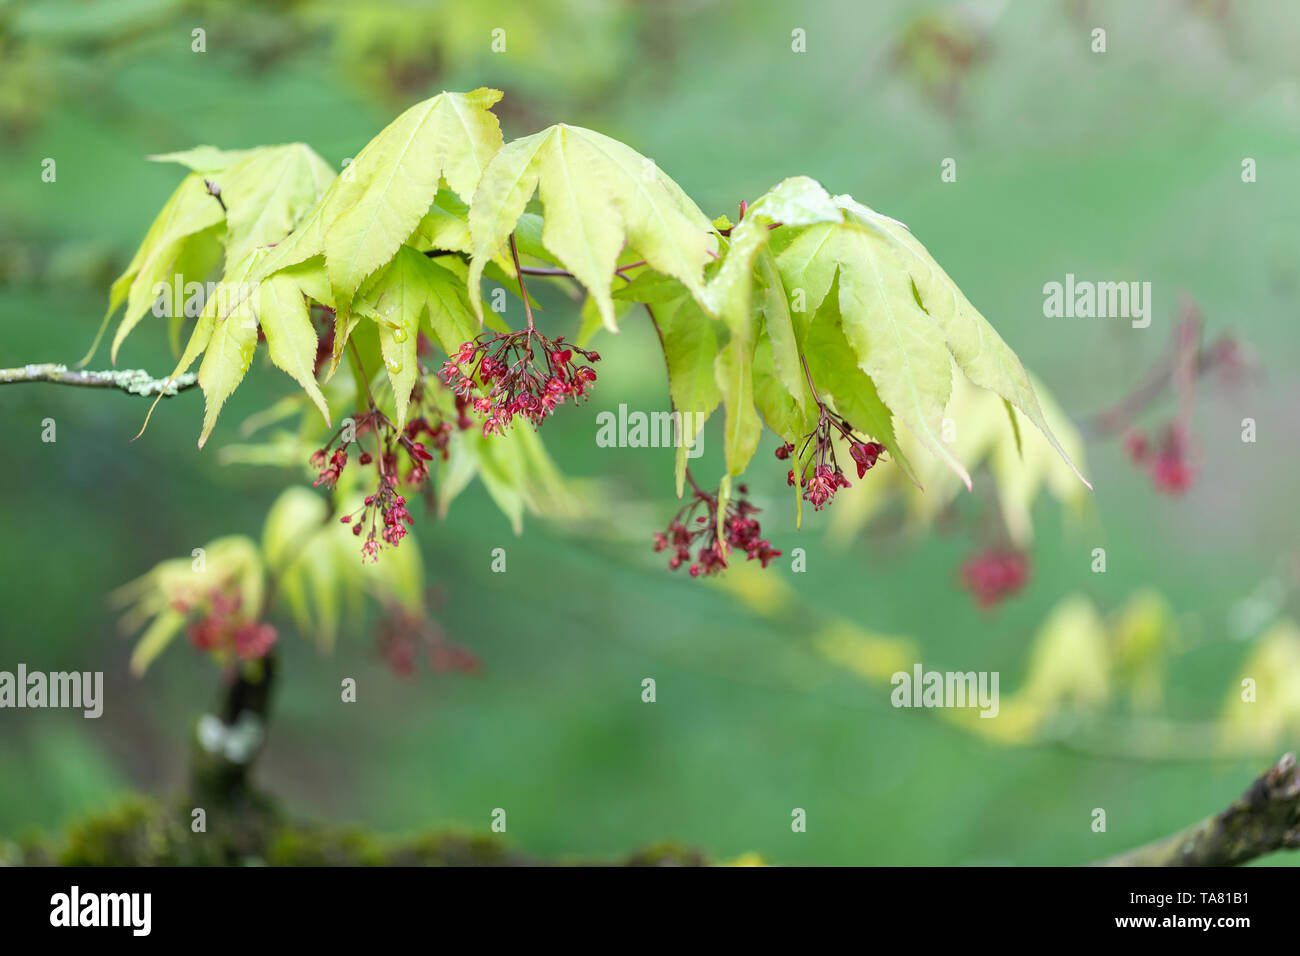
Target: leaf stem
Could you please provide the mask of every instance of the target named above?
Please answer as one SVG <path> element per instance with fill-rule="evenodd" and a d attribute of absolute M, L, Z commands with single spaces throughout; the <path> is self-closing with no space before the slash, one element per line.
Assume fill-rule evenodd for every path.
<path fill-rule="evenodd" d="M 374 409 L 376 405 L 369 384 L 369 378 L 354 341 L 349 338 L 348 345 L 350 352 L 350 360 L 357 378 L 364 390 L 364 395 L 370 409 Z M 358 388 L 358 406 L 361 407 L 362 388 Z"/>
<path fill-rule="evenodd" d="M 511 251 L 526 315 L 528 331 L 532 332 L 535 328 L 534 320 L 524 278 L 524 273 L 520 264 L 514 232 L 512 231 L 510 238 L 510 245 Z"/>
<path fill-rule="evenodd" d="M 810 388 L 813 397 L 819 408 L 824 410 L 824 405 L 820 398 L 810 373 L 805 356 L 800 352 L 801 363 L 805 372 L 806 379 Z"/>

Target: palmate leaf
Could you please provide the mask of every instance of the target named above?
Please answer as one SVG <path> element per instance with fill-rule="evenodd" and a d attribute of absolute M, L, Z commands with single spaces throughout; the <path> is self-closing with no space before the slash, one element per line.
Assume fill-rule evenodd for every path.
<path fill-rule="evenodd" d="M 315 640 L 322 651 L 330 651 L 338 633 L 344 605 L 356 606 L 363 595 L 368 595 L 385 607 L 399 607 L 415 618 L 424 616 L 425 573 L 418 544 L 412 533 L 400 547 L 386 550 L 382 566 L 360 562 L 357 543 L 348 526 L 340 523 L 334 515 L 354 510 L 361 503 L 359 494 L 344 495 L 334 512 L 311 488 L 293 487 L 281 493 L 268 513 L 262 534 L 262 548 L 267 568 L 275 577 L 301 636 Z"/>
<path fill-rule="evenodd" d="M 315 202 L 334 172 L 309 147 L 299 143 L 246 150 L 225 151 L 205 146 L 186 151 L 149 157 L 156 161 L 175 162 L 196 170 L 186 177 L 155 220 L 128 268 L 112 286 L 105 324 L 124 300 L 128 306 L 112 342 L 111 357 L 114 362 L 125 338 L 143 318 L 156 298 L 155 290 L 161 282 L 171 286 L 176 274 L 201 281 L 208 276 L 185 273 L 183 267 L 207 256 L 195 249 L 214 235 L 224 241 L 226 273 L 256 247 L 281 241 Z M 220 187 L 226 210 L 208 190 L 206 180 Z"/>
<path fill-rule="evenodd" d="M 212 315 L 211 327 L 205 331 L 206 343 L 198 373 L 198 381 L 204 393 L 206 402 L 203 426 L 198 443 L 200 448 L 205 444 L 215 425 L 221 407 L 243 378 L 251 363 L 258 339 L 258 318 L 250 299 L 222 317 L 219 305 L 225 295 L 233 295 L 247 279 L 257 260 L 263 253 L 255 251 L 247 255 L 234 271 L 234 276 L 222 282 L 205 315 L 210 311 Z M 198 336 L 203 324 L 202 316 L 194 334 Z"/>
<path fill-rule="evenodd" d="M 843 222 L 844 212 L 817 182 L 807 177 L 793 177 L 784 181 L 755 201 L 739 224 L 732 229 L 727 254 L 715 276 L 710 280 L 705 290 L 704 303 L 713 312 L 726 318 L 730 314 L 739 314 L 749 311 L 752 284 L 758 277 L 754 274 L 755 263 L 768 244 L 771 226 L 780 224 L 786 227 L 805 226 L 823 222 Z"/>
<path fill-rule="evenodd" d="M 851 220 L 863 223 L 889 238 L 895 252 L 897 265 L 907 271 L 920 304 L 942 329 L 947 346 L 958 366 L 974 384 L 1000 395 L 1026 415 L 1085 485 L 1091 486 L 1075 466 L 1046 423 L 1028 375 L 1018 358 L 922 245 L 903 224 L 875 212 L 845 196 L 835 198 L 848 212 Z"/>
<path fill-rule="evenodd" d="M 764 420 L 787 440 L 797 440 L 815 424 L 814 387 L 862 432 L 885 443 L 905 476 L 917 480 L 908 456 L 921 446 L 970 485 L 962 459 L 938 433 L 952 395 L 954 369 L 1004 402 L 1020 449 L 1018 414 L 1033 422 L 1068 463 L 1020 362 L 905 227 L 804 177 L 789 178 L 755 201 L 737 225 L 713 227 L 690 199 L 648 159 L 617 141 L 585 129 L 560 124 L 504 146 L 492 108 L 501 94 L 480 89 L 470 94 L 445 93 L 410 108 L 376 136 L 322 194 L 329 167 L 302 144 L 226 152 L 206 147 L 161 157 L 193 169 L 112 293 L 113 306 L 129 303 L 117 344 L 145 310 L 154 278 L 223 240 L 228 268 L 216 309 L 201 315 L 176 374 L 202 356 L 199 378 L 208 399 L 201 444 L 251 361 L 260 321 L 274 362 L 295 378 L 328 421 L 328 407 L 314 375 L 316 335 L 306 311 L 311 300 L 336 310 L 332 376 L 355 330 L 362 362 L 386 365 L 397 421 L 403 425 L 419 367 L 415 343 L 422 327 L 451 354 L 486 317 L 476 291 L 485 273 L 500 282 L 514 275 L 511 239 L 526 262 L 558 263 L 587 289 L 581 337 L 600 323 L 616 329 L 615 299 L 647 302 L 655 309 L 667 357 L 674 405 L 684 418 L 686 445 L 693 439 L 694 417 L 723 404 L 727 473 L 740 475 L 756 450 Z M 499 500 L 518 497 L 508 464 L 493 460 L 479 463 Z M 1029 499 L 1053 471 L 1037 461 L 1018 498 Z M 218 185 L 230 208 L 226 217 L 201 183 L 205 176 Z M 680 494 L 686 458 L 678 449 L 677 476 Z M 525 211 L 535 193 L 545 217 Z"/>
<path fill-rule="evenodd" d="M 498 90 L 480 89 L 467 94 L 444 92 L 407 110 L 363 148 L 323 201 L 316 227 L 323 245 L 325 260 L 337 307 L 345 307 L 362 282 L 395 255 L 430 210 L 442 178 L 463 200 L 472 196 L 486 165 L 502 144 L 499 122 L 489 109 L 502 97 Z"/>
<path fill-rule="evenodd" d="M 910 278 L 889 261 L 878 240 L 864 232 L 830 226 L 839 233 L 832 238 L 831 253 L 840 259 L 839 308 L 844 334 L 859 362 L 876 387 L 881 399 L 935 457 L 945 462 L 970 486 L 970 477 L 959 460 L 949 452 L 940 435 L 942 417 L 951 392 L 951 365 L 943 339 L 934 323 L 911 294 Z"/>
<path fill-rule="evenodd" d="M 398 428 L 404 427 L 411 392 L 419 373 L 417 342 L 423 316 L 428 316 L 427 328 L 449 354 L 474 335 L 473 317 L 463 284 L 455 275 L 431 262 L 426 256 L 409 246 L 402 246 L 389 264 L 366 285 L 354 304 L 355 313 L 375 320 L 377 324 L 382 357 L 392 386 Z"/>
<path fill-rule="evenodd" d="M 332 293 L 319 299 L 347 316 L 354 295 L 368 277 L 393 258 L 400 246 L 419 231 L 438 193 L 440 181 L 445 181 L 463 200 L 472 195 L 484 166 L 502 143 L 499 124 L 489 108 L 500 99 L 500 91 L 481 89 L 466 94 L 445 92 L 413 106 L 371 140 L 334 181 L 288 237 L 274 247 L 253 275 L 253 282 L 261 282 L 282 270 L 323 255 Z M 344 342 L 336 342 L 335 368 Z M 443 208 L 457 209 L 452 201 Z"/>
<path fill-rule="evenodd" d="M 297 273 L 300 292 L 337 310 L 337 326 L 330 374 L 335 371 L 356 321 L 349 308 L 360 285 L 393 258 L 429 210 L 440 181 L 466 196 L 471 195 L 484 165 L 500 144 L 500 127 L 488 109 L 501 97 L 497 91 L 481 90 L 468 94 L 444 93 L 410 109 L 371 141 L 351 165 L 320 195 L 328 166 L 298 144 L 253 151 L 215 176 L 230 209 L 228 255 L 247 249 L 238 265 L 228 266 L 216 312 L 196 327 L 188 351 L 190 363 L 207 350 L 198 376 L 208 400 L 200 446 L 207 440 L 222 405 L 246 372 L 256 340 L 256 317 L 264 294 L 272 315 L 273 361 L 300 382 L 326 417 L 329 412 L 308 368 L 315 364 L 306 354 L 309 328 L 303 328 L 305 306 L 294 303 L 291 281 L 273 281 L 286 270 Z M 465 299 L 444 281 L 430 282 L 422 294 L 439 341 L 472 328 L 459 319 Z M 415 374 L 415 333 L 408 343 L 396 341 L 390 326 L 381 338 L 386 366 L 404 382 L 394 382 L 402 420 Z M 320 262 L 328 282 L 303 289 L 301 279 L 318 272 L 304 264 Z M 391 278 L 402 280 L 415 272 L 398 269 Z M 250 213 L 243 219 L 235 215 L 236 203 Z M 205 201 L 221 209 L 203 187 Z M 250 267 L 247 255 L 259 251 Z M 193 162 L 216 162 L 205 156 Z"/>
<path fill-rule="evenodd" d="M 218 203 L 208 193 L 202 176 L 196 173 L 185 178 L 156 217 L 132 260 L 110 289 L 110 302 L 100 334 L 118 308 L 125 302 L 126 310 L 115 334 L 111 349 L 111 359 L 115 362 L 121 343 L 149 310 L 156 298 L 156 289 L 160 282 L 170 284 L 175 273 L 177 260 L 183 258 L 190 238 L 222 223 L 224 217 Z M 82 361 L 87 362 L 100 342 L 98 334 L 89 354 Z"/>
<path fill-rule="evenodd" d="M 318 338 L 310 319 L 306 295 L 314 281 L 323 281 L 323 268 L 320 261 L 304 263 L 278 274 L 260 285 L 257 295 L 256 314 L 266 340 L 271 361 L 300 384 L 329 425 L 330 417 L 327 403 L 316 380 L 314 372 Z"/>
<path fill-rule="evenodd" d="M 331 167 L 305 143 L 260 148 L 223 170 L 215 171 L 208 176 L 219 188 L 227 210 L 226 271 L 255 248 L 283 241 L 318 200 L 335 175 Z"/>
<path fill-rule="evenodd" d="M 948 354 L 981 387 L 989 388 L 1021 409 L 1069 464 L 1069 459 L 1047 426 L 1023 367 L 983 318 L 979 316 L 904 226 L 855 204 L 848 196 L 833 198 L 845 211 L 843 223 L 821 222 L 797 231 L 778 255 L 778 265 L 788 290 L 802 290 L 808 309 L 818 309 L 838 274 L 837 304 L 844 333 L 860 368 L 870 377 L 886 407 L 927 450 L 970 485 L 969 472 L 940 438 L 939 426 L 951 392 L 952 369 Z"/>
<path fill-rule="evenodd" d="M 841 413 L 893 449 L 893 418 L 900 420 L 927 450 L 970 485 L 969 472 L 938 434 L 952 389 L 952 361 L 978 385 L 1003 397 L 1035 424 L 1070 467 L 1074 465 L 1047 425 L 1028 377 L 1016 357 L 903 225 L 870 210 L 846 196 L 833 197 L 807 176 L 785 180 L 755 202 L 731 232 L 726 257 L 706 286 L 703 303 L 738 329 L 755 307 L 751 301 L 756 285 L 766 297 L 757 310 L 763 314 L 766 334 L 760 347 L 773 349 L 770 377 L 766 354 L 755 359 L 764 373 L 760 405 L 787 428 L 792 424 L 791 404 L 805 410 L 810 397 L 801 373 L 803 357 L 818 365 L 813 378 L 835 379 L 835 402 Z M 831 335 L 805 317 L 819 312 L 828 295 L 834 295 Z M 849 376 L 839 356 L 846 353 L 863 375 Z M 783 384 L 789 400 L 770 391 L 771 377 Z M 900 451 L 901 465 L 913 482 L 917 476 Z M 782 310 L 776 290 L 782 291 L 792 307 Z M 801 340 L 810 335 L 818 350 Z"/>
<path fill-rule="evenodd" d="M 257 339 L 258 323 L 251 298 L 241 292 L 259 258 L 266 254 L 262 250 L 247 255 L 230 276 L 219 284 L 198 319 L 178 364 L 168 378 L 173 382 L 201 356 L 205 356 L 197 377 L 207 400 L 204 423 L 199 442 L 201 448 L 211 431 L 221 406 L 242 378 L 251 362 Z M 161 392 L 151 407 L 140 433 L 144 432 L 153 411 L 161 397 Z M 221 304 L 238 298 L 241 304 L 225 310 Z"/>
<path fill-rule="evenodd" d="M 822 222 L 802 230 L 776 259 L 788 292 L 800 291 L 808 311 L 818 310 L 838 277 L 836 304 L 845 336 L 860 369 L 868 375 L 887 408 L 913 432 L 933 455 L 948 464 L 969 485 L 969 474 L 939 439 L 940 422 L 951 390 L 951 367 L 941 332 L 913 298 L 907 275 L 890 263 L 884 241 L 855 226 Z"/>
<path fill-rule="evenodd" d="M 620 142 L 586 129 L 560 124 L 508 144 L 497 153 L 485 171 L 470 206 L 469 221 L 474 250 L 468 280 L 478 317 L 483 318 L 477 299 L 478 284 L 488 261 L 499 255 L 536 190 L 545 212 L 541 239 L 546 251 L 590 291 L 606 328 L 617 330 L 611 290 L 615 269 L 624 244 L 656 270 L 679 280 L 698 298 L 703 295 L 703 269 L 714 241 L 710 222 L 680 187 L 646 158 Z"/>
<path fill-rule="evenodd" d="M 799 333 L 801 344 L 814 380 L 819 383 L 819 393 L 823 399 L 829 398 L 838 412 L 857 429 L 886 446 L 904 476 L 919 487 L 921 483 L 902 444 L 896 435 L 890 411 L 880 397 L 873 381 L 859 366 L 845 336 L 838 308 L 838 282 L 835 278 L 815 315 L 800 324 Z"/>
<path fill-rule="evenodd" d="M 203 548 L 203 563 L 198 565 L 191 557 L 170 559 L 159 563 L 144 575 L 118 589 L 113 596 L 116 603 L 126 606 L 122 622 L 125 630 L 145 629 L 134 647 L 130 663 L 131 672 L 139 677 L 179 632 L 186 621 L 186 615 L 177 610 L 178 606 L 197 606 L 206 601 L 214 590 L 232 586 L 239 596 L 241 607 L 258 613 L 265 591 L 265 567 L 256 544 L 245 536 L 226 536 L 207 543 Z"/>
<path fill-rule="evenodd" d="M 719 349 L 714 325 L 684 287 L 676 282 L 678 297 L 653 305 L 653 312 L 663 343 L 673 407 L 681 423 L 675 463 L 677 495 L 682 495 L 688 453 L 707 420 L 723 397 L 714 371 Z"/>
<path fill-rule="evenodd" d="M 1041 496 L 1048 494 L 1069 514 L 1081 514 L 1090 499 L 1086 488 L 1044 435 L 1034 429 L 1022 429 L 1018 443 L 1002 397 L 974 385 L 959 369 L 954 368 L 952 396 L 945 414 L 952 428 L 944 436 L 954 454 L 972 469 L 987 468 L 996 492 L 1000 515 L 1009 538 L 1017 547 L 1028 548 L 1033 538 L 1032 509 Z M 885 440 L 895 461 L 902 462 L 906 456 L 914 465 L 915 477 L 910 481 L 896 469 L 872 472 L 872 481 L 857 483 L 837 501 L 838 518 L 831 535 L 846 544 L 890 501 L 901 498 L 912 527 L 919 532 L 927 528 L 964 488 L 959 478 L 940 461 L 922 453 L 914 436 L 902 432 L 894 445 Z M 1073 461 L 1083 463 L 1083 439 L 1043 384 L 1030 376 L 1047 423 Z M 810 365 L 817 349 L 809 347 Z M 814 375 L 819 375 L 818 365 L 813 365 Z"/>
<path fill-rule="evenodd" d="M 248 156 L 254 150 L 228 150 L 208 145 L 201 145 L 187 150 L 151 155 L 146 158 L 153 162 L 178 164 L 198 173 L 212 173 L 224 170 Z"/>

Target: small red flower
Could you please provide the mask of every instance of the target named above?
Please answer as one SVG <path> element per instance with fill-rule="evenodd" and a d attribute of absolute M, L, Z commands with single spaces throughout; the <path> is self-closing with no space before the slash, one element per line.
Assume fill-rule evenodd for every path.
<path fill-rule="evenodd" d="M 1187 456 L 1187 442 L 1183 427 L 1175 422 L 1166 428 L 1158 445 L 1153 448 L 1145 435 L 1137 431 L 1130 432 L 1125 439 L 1125 448 L 1131 460 L 1147 472 L 1154 486 L 1159 492 L 1174 497 L 1180 496 L 1192 486 L 1194 473 Z"/>
<path fill-rule="evenodd" d="M 1027 582 L 1029 574 L 1029 564 L 1027 556 L 1020 552 L 1011 550 L 989 549 L 978 554 L 963 564 L 960 574 L 963 585 L 972 593 L 980 607 L 987 608 L 994 606 L 1022 589 Z"/>
<path fill-rule="evenodd" d="M 696 488 L 690 502 L 680 509 L 665 531 L 654 533 L 654 548 L 656 552 L 671 550 L 668 568 L 674 570 L 689 562 L 688 573 L 693 577 L 710 576 L 727 568 L 726 548 L 745 552 L 748 560 L 758 560 L 763 569 L 783 552 L 772 548 L 768 540 L 762 537 L 759 521 L 752 516 L 760 510 L 747 501 L 747 486 L 741 485 L 736 488 L 741 496 L 728 502 L 722 525 L 723 538 L 718 537 L 718 497 Z M 696 560 L 691 563 L 693 551 Z"/>
<path fill-rule="evenodd" d="M 799 464 L 787 471 L 787 482 L 791 487 L 797 483 L 803 489 L 802 496 L 818 511 L 832 502 L 837 491 L 852 486 L 837 461 L 835 445 L 837 437 L 847 442 L 850 456 L 857 466 L 858 478 L 862 479 L 886 451 L 884 444 L 859 438 L 845 419 L 818 399 L 819 416 L 816 427 L 797 443 L 786 442 L 775 450 L 775 456 L 781 460 L 793 459 Z"/>
<path fill-rule="evenodd" d="M 487 331 L 474 340 L 463 344 L 457 353 L 442 366 L 439 375 L 455 392 L 459 400 L 463 400 L 485 415 L 482 427 L 484 435 L 503 434 L 516 417 L 522 417 L 537 426 L 567 399 L 582 400 L 597 377 L 591 365 L 577 365 L 573 360 L 575 353 L 588 362 L 600 361 L 598 353 L 563 342 L 563 336 L 553 340 L 532 328 L 518 332 L 499 334 Z"/>
<path fill-rule="evenodd" d="M 241 611 L 241 600 L 238 594 L 215 589 L 197 609 L 198 617 L 187 626 L 187 634 L 194 647 L 199 650 L 224 655 L 233 655 L 243 660 L 257 659 L 265 656 L 275 644 L 277 633 L 272 625 L 248 619 Z"/>
<path fill-rule="evenodd" d="M 348 460 L 348 456 L 345 450 L 341 448 L 335 450 L 329 460 L 328 464 L 322 465 L 326 452 L 325 448 L 313 454 L 311 461 L 314 466 L 320 467 L 320 473 L 312 485 L 317 486 L 324 484 L 329 488 L 334 488 Z"/>
<path fill-rule="evenodd" d="M 850 455 L 857 465 L 859 479 L 865 477 L 866 472 L 874 466 L 884 450 L 884 446 L 879 443 L 873 442 L 855 442 L 850 445 Z"/>

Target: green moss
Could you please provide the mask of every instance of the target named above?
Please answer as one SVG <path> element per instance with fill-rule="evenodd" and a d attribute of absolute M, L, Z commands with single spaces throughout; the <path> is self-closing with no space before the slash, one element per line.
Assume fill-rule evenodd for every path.
<path fill-rule="evenodd" d="M 196 833 L 191 828 L 193 807 L 190 800 L 163 803 L 138 796 L 105 813 L 74 824 L 60 839 L 33 839 L 17 843 L 0 843 L 0 865 L 143 866 L 216 866 L 249 865 L 297 866 L 522 866 L 547 864 L 511 849 L 502 837 L 441 830 L 405 839 L 386 840 L 356 828 L 287 821 L 271 800 L 249 791 L 240 800 L 206 809 L 206 830 Z M 655 866 L 706 865 L 708 860 L 698 851 L 664 842 L 633 853 L 621 865 Z"/>

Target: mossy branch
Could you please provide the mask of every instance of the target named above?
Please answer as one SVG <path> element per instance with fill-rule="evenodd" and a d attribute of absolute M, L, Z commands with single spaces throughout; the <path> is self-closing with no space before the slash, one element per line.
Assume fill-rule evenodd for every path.
<path fill-rule="evenodd" d="M 618 859 L 548 861 L 532 857 L 511 848 L 505 837 L 443 830 L 404 839 L 384 839 L 356 828 L 285 821 L 273 802 L 250 791 L 239 804 L 205 806 L 205 832 L 193 832 L 193 800 L 180 800 L 168 805 L 138 797 L 109 812 L 73 825 L 60 840 L 30 840 L 20 844 L 0 844 L 0 865 L 124 866 L 229 866 L 259 864 L 278 866 L 536 866 L 560 863 L 576 865 L 676 866 L 707 865 L 707 857 L 695 850 L 668 843 L 649 846 Z"/>
<path fill-rule="evenodd" d="M 1274 765 L 1256 779 L 1240 798 L 1220 813 L 1199 822 L 1171 836 L 1096 864 L 1111 866 L 1225 866 L 1240 865 L 1260 856 L 1282 849 L 1300 849 L 1300 775 L 1294 753 L 1287 753 Z"/>
<path fill-rule="evenodd" d="M 110 388 L 141 396 L 162 395 L 170 397 L 197 385 L 197 375 L 186 373 L 170 381 L 166 378 L 157 378 L 141 369 L 92 371 L 71 370 L 65 365 L 57 363 L 28 365 L 0 370 L 0 385 L 39 382 L 94 388 Z"/>

